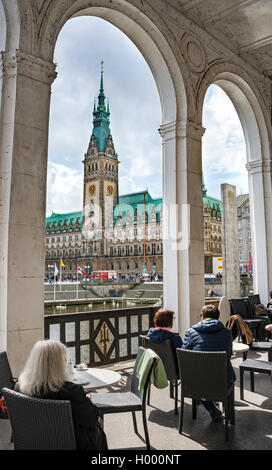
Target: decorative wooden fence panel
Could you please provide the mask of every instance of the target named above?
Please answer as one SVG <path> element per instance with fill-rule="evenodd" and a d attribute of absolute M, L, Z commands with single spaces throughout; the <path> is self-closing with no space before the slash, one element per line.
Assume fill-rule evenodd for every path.
<path fill-rule="evenodd" d="M 153 318 L 157 307 L 139 307 L 131 309 L 106 310 L 81 313 L 49 315 L 45 316 L 45 339 L 54 339 L 62 342 L 68 347 L 68 358 L 75 364 L 83 362 L 91 366 L 99 366 L 134 359 L 137 354 L 139 343 L 139 335 L 145 334 L 153 324 Z"/>

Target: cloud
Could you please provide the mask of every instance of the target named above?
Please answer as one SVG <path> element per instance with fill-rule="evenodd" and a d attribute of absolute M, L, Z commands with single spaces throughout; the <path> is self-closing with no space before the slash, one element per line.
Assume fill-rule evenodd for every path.
<path fill-rule="evenodd" d="M 51 215 L 52 211 L 59 213 L 62 213 L 74 211 L 82 209 L 83 187 L 83 181 L 82 174 L 68 166 L 51 162 L 49 161 L 47 179 L 48 183 L 47 200 L 47 216 Z"/>
<path fill-rule="evenodd" d="M 203 113 L 203 125 L 206 129 L 203 139 L 203 170 L 206 185 L 209 193 L 220 198 L 220 184 L 225 183 L 236 185 L 237 189 L 237 193 L 248 191 L 248 182 L 247 171 L 245 167 L 246 161 L 246 148 L 242 129 L 240 121 L 235 109 L 231 101 L 225 93 L 217 85 L 212 85 L 208 90 L 204 104 Z"/>
<path fill-rule="evenodd" d="M 153 197 L 162 196 L 162 155 L 161 138 L 158 132 L 161 121 L 161 108 L 157 88 L 149 67 L 136 47 L 124 34 L 111 24 L 99 18 L 85 16 L 71 19 L 64 25 L 57 42 L 54 59 L 57 63 L 58 78 L 53 82 L 50 116 L 49 140 L 48 210 L 68 211 L 82 208 L 83 160 L 92 131 L 92 122 L 93 100 L 98 95 L 100 83 L 100 61 L 104 59 L 104 89 L 110 105 L 110 126 L 116 151 L 119 156 L 119 194 L 139 191 L 147 188 Z M 230 100 L 220 88 L 214 85 L 209 88 L 205 100 L 203 118 L 206 131 L 203 140 L 203 166 L 205 181 L 209 194 L 220 197 L 220 183 L 227 182 L 237 185 L 237 192 L 242 188 L 247 190 L 247 174 L 245 168 L 245 148 L 244 139 L 239 119 Z"/>
<path fill-rule="evenodd" d="M 143 189 L 147 187 L 147 180 L 152 181 L 149 186 L 161 195 L 161 138 L 158 131 L 161 121 L 161 109 L 158 93 L 153 76 L 144 59 L 136 47 L 125 35 L 112 25 L 101 19 L 92 17 L 73 18 L 66 23 L 60 34 L 56 47 L 55 54 L 58 76 L 52 87 L 49 136 L 49 161 L 70 167 L 83 176 L 82 160 L 87 149 L 92 129 L 93 100 L 99 94 L 100 78 L 100 60 L 104 59 L 104 89 L 110 105 L 110 126 L 116 151 L 121 162 L 119 167 L 120 183 L 120 195 L 127 189 L 126 181 L 133 181 L 133 187 Z"/>

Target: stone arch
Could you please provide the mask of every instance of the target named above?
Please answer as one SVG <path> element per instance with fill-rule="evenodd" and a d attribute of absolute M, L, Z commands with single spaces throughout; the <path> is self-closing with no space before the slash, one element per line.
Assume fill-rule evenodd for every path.
<path fill-rule="evenodd" d="M 264 303 L 268 297 L 268 290 L 272 280 L 272 268 L 271 261 L 272 248 L 270 240 L 272 231 L 271 216 L 272 204 L 270 146 L 271 132 L 269 124 L 269 114 L 263 97 L 254 82 L 244 69 L 236 65 L 222 61 L 208 68 L 199 85 L 197 96 L 197 122 L 201 123 L 204 99 L 207 89 L 212 83 L 221 87 L 232 101 L 239 116 L 246 144 L 247 170 L 248 168 L 251 217 L 251 224 L 253 247 L 254 291 L 260 293 Z"/>
<path fill-rule="evenodd" d="M 18 49 L 19 45 L 20 35 L 20 16 L 18 7 L 17 2 L 11 2 L 8 0 L 0 0 L 0 46 L 0 50 L 4 51 L 8 51 Z"/>
<path fill-rule="evenodd" d="M 171 229 L 164 239 L 164 305 L 177 312 L 176 328 L 183 333 L 199 316 L 199 310 L 204 298 L 204 272 L 195 261 L 203 251 L 203 242 L 201 238 L 202 223 L 201 162 L 201 143 L 202 127 L 195 124 L 192 85 L 189 70 L 179 51 L 179 40 L 166 25 L 162 14 L 158 13 L 147 4 L 136 7 L 126 0 L 94 0 L 90 8 L 90 0 L 37 0 L 33 2 L 26 0 L 2 0 L 4 6 L 11 4 L 16 12 L 13 16 L 16 23 L 13 40 L 9 39 L 10 48 L 6 58 L 7 64 L 4 79 L 8 86 L 4 87 L 5 112 L 9 120 L 9 126 L 0 128 L 1 155 L 5 155 L 5 187 L 1 185 L 0 189 L 4 196 L 4 209 L 0 214 L 0 237 L 5 243 L 0 245 L 0 271 L 5 274 L 0 278 L 0 319 L 3 329 L 0 333 L 0 342 L 7 348 L 14 373 L 18 373 L 29 350 L 37 339 L 43 337 L 44 227 L 49 112 L 51 84 L 55 77 L 55 67 L 53 63 L 54 47 L 61 28 L 69 18 L 80 15 L 96 15 L 110 22 L 124 32 L 135 44 L 143 55 L 153 74 L 160 96 L 162 111 L 162 125 L 160 129 L 163 146 L 163 196 L 165 204 L 176 206 L 171 213 Z M 179 247 L 184 247 L 182 227 L 183 221 L 190 225 L 188 214 L 182 206 L 192 207 L 193 240 L 189 249 L 186 244 L 188 237 L 185 229 L 185 249 Z M 12 292 L 19 293 L 15 297 Z"/>
<path fill-rule="evenodd" d="M 187 117 L 187 109 L 192 107 L 187 106 L 187 100 L 193 101 L 191 98 L 192 94 L 189 75 L 187 77 L 187 68 L 184 62 L 184 67 L 180 67 L 175 56 L 164 35 L 150 18 L 156 13 L 152 10 L 148 17 L 146 8 L 145 14 L 135 7 L 127 2 L 113 0 L 110 4 L 105 0 L 98 0 L 90 7 L 88 0 L 75 0 L 69 8 L 65 6 L 60 7 L 61 2 L 57 2 L 53 5 L 54 13 L 52 16 L 55 22 L 50 21 L 50 13 L 41 26 L 42 36 L 39 43 L 39 54 L 46 60 L 53 60 L 54 50 L 58 35 L 66 22 L 73 17 L 82 16 L 97 16 L 111 23 L 123 32 L 134 43 L 141 53 L 149 66 L 154 78 L 160 98 L 162 110 L 162 124 L 179 120 L 186 121 Z"/>
<path fill-rule="evenodd" d="M 189 155 L 191 151 L 186 151 L 184 144 L 190 133 L 190 145 L 195 146 L 195 138 L 199 142 L 201 131 L 192 121 L 195 111 L 191 76 L 187 65 L 180 51 L 180 46 L 158 13 L 147 4 L 144 8 L 144 12 L 127 1 L 113 0 L 110 3 L 106 0 L 97 0 L 90 5 L 88 0 L 70 1 L 70 7 L 59 1 L 52 4 L 52 13 L 48 8 L 48 13 L 40 27 L 39 54 L 45 61 L 52 61 L 57 38 L 64 24 L 71 18 L 84 15 L 97 16 L 109 22 L 121 30 L 137 47 L 145 59 L 153 75 L 159 94 L 162 112 L 162 124 L 160 130 L 163 147 L 163 197 L 166 204 L 181 207 L 183 203 L 188 204 L 192 194 L 182 192 L 180 188 L 187 185 L 187 172 L 178 172 L 178 167 L 183 159 L 184 154 Z M 164 237 L 164 301 L 168 308 L 181 312 L 176 321 L 175 328 L 184 331 L 193 322 L 192 317 L 198 317 L 198 309 L 203 301 L 204 293 L 204 275 L 199 271 L 199 279 L 203 278 L 200 282 L 203 286 L 199 287 L 199 306 L 194 298 L 194 308 L 189 307 L 192 300 L 188 296 L 188 285 L 190 276 L 188 259 L 184 262 L 179 260 L 180 256 L 172 247 L 178 245 L 176 240 L 184 218 L 180 210 L 172 213 L 172 226 L 171 237 Z M 179 274 L 180 264 L 184 264 L 186 273 Z M 192 178 L 198 178 L 194 167 L 192 171 Z M 201 228 L 195 231 L 201 234 Z M 202 212 L 199 204 L 198 210 Z M 200 242 L 198 249 L 202 246 Z"/>

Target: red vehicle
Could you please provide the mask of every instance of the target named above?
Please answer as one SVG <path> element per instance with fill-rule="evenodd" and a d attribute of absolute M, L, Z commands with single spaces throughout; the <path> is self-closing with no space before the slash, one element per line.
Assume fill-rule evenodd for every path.
<path fill-rule="evenodd" d="M 103 271 L 92 272 L 90 278 L 99 279 L 109 280 L 116 279 L 117 275 L 118 274 L 114 271 L 107 271 L 101 270 Z"/>

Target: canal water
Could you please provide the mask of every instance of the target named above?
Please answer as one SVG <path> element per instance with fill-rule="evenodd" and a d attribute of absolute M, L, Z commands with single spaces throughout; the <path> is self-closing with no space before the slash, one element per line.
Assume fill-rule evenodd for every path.
<path fill-rule="evenodd" d="M 142 307 L 153 304 L 158 302 L 158 299 L 154 300 L 146 301 L 131 301 L 127 300 L 111 301 L 95 301 L 87 303 L 83 303 L 71 304 L 65 302 L 65 299 L 62 304 L 56 305 L 45 305 L 44 310 L 44 315 L 59 314 L 80 313 L 100 311 L 107 310 L 114 310 L 123 308 L 138 307 Z"/>

